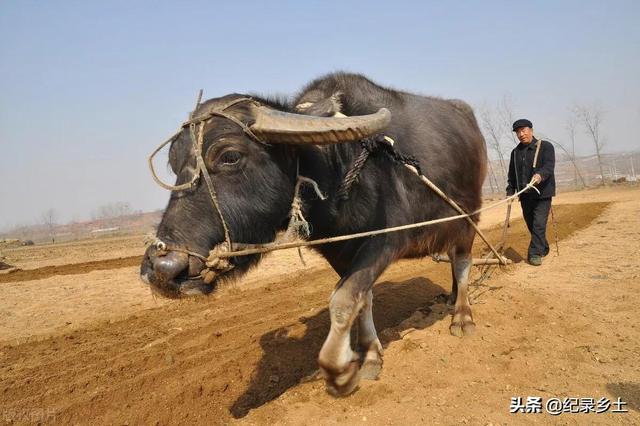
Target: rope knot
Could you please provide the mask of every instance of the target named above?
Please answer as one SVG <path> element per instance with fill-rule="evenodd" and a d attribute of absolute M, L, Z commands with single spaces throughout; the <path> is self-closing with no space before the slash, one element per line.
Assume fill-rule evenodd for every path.
<path fill-rule="evenodd" d="M 167 244 L 155 235 L 151 234 L 146 234 L 143 241 L 144 246 L 151 246 L 155 247 L 157 256 L 163 256 L 167 254 L 168 250 Z"/>
<path fill-rule="evenodd" d="M 310 235 L 310 227 L 302 212 L 303 203 L 300 193 L 302 184 L 309 184 L 313 188 L 317 195 L 321 200 L 325 200 L 326 198 L 319 188 L 316 182 L 311 179 L 298 174 L 294 191 L 294 195 L 290 211 L 290 220 L 285 235 L 285 240 L 290 241 L 297 238 L 307 239 Z"/>
<path fill-rule="evenodd" d="M 348 200 L 353 185 L 358 182 L 360 174 L 366 162 L 371 154 L 376 154 L 381 151 L 389 156 L 396 161 L 407 163 L 413 166 L 419 171 L 419 163 L 414 157 L 404 156 L 396 151 L 393 146 L 393 140 L 383 134 L 378 134 L 373 136 L 361 139 L 360 143 L 362 150 L 346 174 L 337 192 L 338 199 L 343 202 Z"/>
<path fill-rule="evenodd" d="M 384 143 L 384 134 L 379 134 L 366 138 L 360 139 L 360 144 L 362 148 L 370 153 L 376 152 L 379 148 L 381 143 Z"/>
<path fill-rule="evenodd" d="M 217 276 L 234 268 L 234 265 L 230 262 L 229 258 L 224 257 L 220 257 L 221 254 L 230 252 L 232 250 L 227 242 L 216 245 L 210 252 L 205 263 L 206 267 L 201 273 L 201 277 L 203 278 L 204 282 L 208 284 L 212 282 Z"/>
<path fill-rule="evenodd" d="M 299 197 L 295 197 L 293 202 L 290 214 L 290 220 L 285 235 L 285 240 L 290 241 L 296 238 L 307 239 L 310 235 L 310 227 L 302 213 L 302 203 Z"/>

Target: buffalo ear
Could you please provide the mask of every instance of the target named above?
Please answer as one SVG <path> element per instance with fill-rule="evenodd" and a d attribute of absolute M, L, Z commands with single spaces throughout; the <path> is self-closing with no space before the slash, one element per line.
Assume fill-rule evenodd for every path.
<path fill-rule="evenodd" d="M 342 114 L 342 92 L 336 92 L 329 97 L 325 98 L 323 93 L 314 89 L 301 98 L 295 108 L 297 113 L 308 115 L 323 117 L 329 117 Z"/>

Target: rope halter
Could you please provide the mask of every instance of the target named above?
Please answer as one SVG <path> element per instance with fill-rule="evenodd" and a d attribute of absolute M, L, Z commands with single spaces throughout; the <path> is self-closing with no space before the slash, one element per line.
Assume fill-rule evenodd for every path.
<path fill-rule="evenodd" d="M 200 103 L 200 95 L 196 106 L 188 121 L 184 122 L 175 133 L 152 152 L 148 159 L 148 163 L 154 180 L 160 186 L 171 191 L 180 191 L 190 189 L 197 185 L 202 176 L 206 185 L 214 208 L 222 224 L 224 235 L 224 241 L 212 249 L 206 258 L 200 254 L 183 248 L 170 245 L 157 238 L 154 244 L 159 253 L 164 254 L 169 251 L 180 251 L 199 258 L 204 261 L 206 268 L 201 272 L 201 276 L 206 283 L 212 282 L 217 274 L 231 270 L 234 266 L 228 258 L 221 259 L 216 255 L 233 250 L 229 229 L 222 213 L 214 186 L 205 164 L 202 154 L 204 142 L 204 126 L 215 117 L 222 117 L 238 125 L 252 139 L 260 143 L 264 143 L 252 132 L 250 128 L 241 121 L 225 111 L 235 105 L 246 102 L 256 102 L 252 99 L 244 97 L 233 100 L 195 117 L 193 117 Z M 190 181 L 179 185 L 171 185 L 164 182 L 158 177 L 153 164 L 153 160 L 157 153 L 167 145 L 177 140 L 184 129 L 188 129 L 191 142 L 193 147 L 196 164 L 196 170 Z"/>
<path fill-rule="evenodd" d="M 172 191 L 178 191 L 190 189 L 198 184 L 200 177 L 204 178 L 213 206 L 222 224 L 224 235 L 224 241 L 211 249 L 207 257 L 184 248 L 170 245 L 157 238 L 153 239 L 153 244 L 160 255 L 166 254 L 170 251 L 179 251 L 198 258 L 204 262 L 205 266 L 200 275 L 204 282 L 208 284 L 214 281 L 217 276 L 234 268 L 234 264 L 230 260 L 234 251 L 234 246 L 247 247 L 253 244 L 232 243 L 229 228 L 222 213 L 214 186 L 205 164 L 202 154 L 204 143 L 204 126 L 214 117 L 222 117 L 238 125 L 253 140 L 262 144 L 266 144 L 256 136 L 246 124 L 224 111 L 232 106 L 245 102 L 257 103 L 252 98 L 240 98 L 229 102 L 196 117 L 191 114 L 190 119 L 182 124 L 177 132 L 155 149 L 148 159 L 148 163 L 155 182 L 165 189 Z M 162 148 L 175 141 L 186 128 L 188 127 L 196 161 L 196 170 L 190 181 L 179 185 L 170 185 L 162 181 L 158 176 L 153 165 L 153 159 Z M 290 220 L 285 235 L 285 240 L 292 240 L 298 237 L 307 238 L 310 234 L 309 225 L 302 213 L 302 201 L 300 195 L 301 184 L 310 184 L 320 199 L 325 199 L 316 182 L 309 178 L 299 175 L 299 163 L 296 171 L 297 177 L 290 212 Z M 199 98 L 194 111 L 199 107 Z"/>

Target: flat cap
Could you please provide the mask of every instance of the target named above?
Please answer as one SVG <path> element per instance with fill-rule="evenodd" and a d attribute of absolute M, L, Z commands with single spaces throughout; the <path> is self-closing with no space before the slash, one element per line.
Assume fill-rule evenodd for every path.
<path fill-rule="evenodd" d="M 532 122 L 530 120 L 526 119 L 521 119 L 517 120 L 513 123 L 512 130 L 515 131 L 519 128 L 522 127 L 526 127 L 533 128 Z"/>

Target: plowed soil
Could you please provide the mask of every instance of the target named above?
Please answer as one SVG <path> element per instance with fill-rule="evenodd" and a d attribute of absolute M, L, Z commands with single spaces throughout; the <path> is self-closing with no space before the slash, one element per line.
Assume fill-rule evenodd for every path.
<path fill-rule="evenodd" d="M 82 274 L 96 270 L 108 270 L 139 265 L 144 257 L 141 255 L 124 258 L 109 259 L 102 261 L 95 261 L 64 265 L 55 265 L 26 270 L 16 269 L 0 276 L 0 283 L 9 282 L 18 282 L 42 279 L 58 275 L 69 275 Z"/>
<path fill-rule="evenodd" d="M 640 422 L 640 335 L 638 310 L 640 277 L 640 190 L 592 191 L 561 195 L 554 208 L 559 240 L 559 257 L 554 249 L 539 268 L 522 263 L 529 237 L 515 208 L 505 253 L 517 263 L 506 268 L 492 267 L 482 280 L 479 269 L 474 269 L 472 295 L 477 334 L 461 339 L 448 335 L 450 309 L 441 301 L 450 288 L 450 267 L 427 259 L 398 262 L 389 268 L 374 287 L 374 318 L 386 351 L 384 369 L 379 381 L 363 382 L 356 393 L 340 400 L 327 395 L 317 373 L 316 357 L 329 328 L 327 301 L 338 277 L 319 256 L 306 251 L 306 266 L 300 265 L 296 250 L 272 254 L 241 283 L 227 286 L 208 298 L 178 301 L 154 300 L 137 276 L 138 257 L 126 256 L 118 249 L 112 259 L 96 261 L 78 254 L 71 260 L 59 255 L 65 263 L 0 275 L 0 412 L 7 423 L 142 424 L 224 424 L 237 421 L 258 424 L 368 423 L 381 424 L 447 424 L 580 423 L 633 424 Z M 550 416 L 546 414 L 509 414 L 510 396 L 620 398 L 627 402 L 625 413 Z M 499 241 L 501 214 L 483 223 L 490 240 Z M 15 265 L 29 251 L 6 253 Z M 476 243 L 477 257 L 487 250 Z"/>

